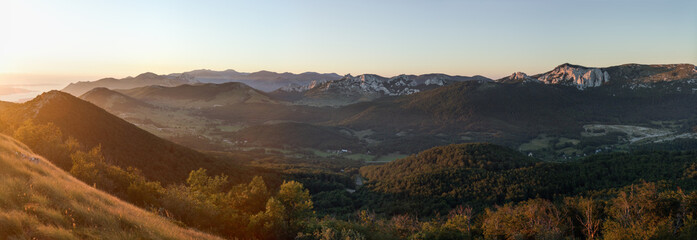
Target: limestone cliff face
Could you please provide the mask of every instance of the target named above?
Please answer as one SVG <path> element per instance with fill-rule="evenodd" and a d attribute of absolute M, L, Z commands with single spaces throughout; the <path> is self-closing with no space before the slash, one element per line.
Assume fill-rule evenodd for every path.
<path fill-rule="evenodd" d="M 564 64 L 557 67 L 551 71 L 538 76 L 536 78 L 546 84 L 559 84 L 577 87 L 579 89 L 584 89 L 590 87 L 597 87 L 609 81 L 610 77 L 607 71 L 604 71 L 598 68 L 588 68 L 586 67 L 568 64 Z"/>
<path fill-rule="evenodd" d="M 524 80 L 528 78 L 529 78 L 528 75 L 522 72 L 517 72 L 508 77 L 512 80 Z"/>
<path fill-rule="evenodd" d="M 682 88 L 676 85 L 685 84 L 691 85 L 697 83 L 697 67 L 692 64 L 659 64 L 655 65 L 627 64 L 602 68 L 595 68 L 587 67 L 565 63 L 548 72 L 531 76 L 521 72 L 516 72 L 509 76 L 497 80 L 497 82 L 504 83 L 525 83 L 534 82 L 553 85 L 573 86 L 581 90 L 588 88 L 604 86 L 618 86 L 632 89 L 641 88 L 649 88 L 662 83 L 668 83 L 674 85 L 676 91 Z M 692 86 L 682 86 L 692 89 L 697 89 Z"/>
<path fill-rule="evenodd" d="M 497 82 L 504 83 L 541 83 L 541 81 L 522 72 L 516 72 L 508 76 L 501 79 L 497 80 Z"/>

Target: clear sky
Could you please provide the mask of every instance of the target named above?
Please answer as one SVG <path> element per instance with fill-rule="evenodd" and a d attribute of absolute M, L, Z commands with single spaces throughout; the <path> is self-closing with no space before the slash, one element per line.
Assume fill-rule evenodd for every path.
<path fill-rule="evenodd" d="M 206 68 L 217 70 L 232 69 L 249 72 L 261 70 L 299 72 L 311 71 L 347 74 L 373 73 L 390 76 L 402 73 L 417 74 L 437 72 L 462 75 L 482 75 L 496 79 L 516 71 L 532 74 L 547 71 L 564 62 L 598 67 L 629 63 L 697 63 L 697 1 L 646 0 L 530 1 L 515 0 L 429 1 L 326 1 L 199 1 L 149 0 L 145 1 L 55 0 L 0 0 L 0 84 L 16 81 L 43 82 L 93 80 L 103 77 L 123 77 L 149 71 L 161 74 Z"/>

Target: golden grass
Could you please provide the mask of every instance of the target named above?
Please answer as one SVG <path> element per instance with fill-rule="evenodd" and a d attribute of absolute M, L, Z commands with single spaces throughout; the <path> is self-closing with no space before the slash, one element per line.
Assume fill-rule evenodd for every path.
<path fill-rule="evenodd" d="M 81 182 L 30 151 L 26 146 L 5 135 L 0 135 L 0 239 L 198 239 L 220 239 L 217 237 L 181 227 L 162 217 L 131 205 Z M 32 156 L 39 160 L 32 161 Z"/>

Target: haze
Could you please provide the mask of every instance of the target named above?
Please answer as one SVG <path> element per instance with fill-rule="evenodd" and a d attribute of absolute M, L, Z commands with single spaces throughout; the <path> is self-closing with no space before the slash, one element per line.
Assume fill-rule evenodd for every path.
<path fill-rule="evenodd" d="M 461 75 L 482 75 L 496 79 L 516 71 L 540 73 L 564 62 L 593 66 L 605 66 L 629 63 L 697 63 L 697 1 L 386 1 L 268 1 L 263 4 L 253 1 L 12 1 L 0 2 L 0 74 L 0 84 L 14 84 L 21 82 L 66 84 L 77 80 L 93 80 L 103 77 L 126 77 L 149 71 L 161 74 L 205 68 L 218 70 L 300 72 L 310 71 L 346 74 L 374 73 L 389 76 L 403 73 L 416 74 L 437 72 Z"/>

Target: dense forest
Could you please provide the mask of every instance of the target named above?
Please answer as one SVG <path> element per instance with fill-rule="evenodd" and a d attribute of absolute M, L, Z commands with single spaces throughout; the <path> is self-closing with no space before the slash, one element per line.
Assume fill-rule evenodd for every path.
<path fill-rule="evenodd" d="M 277 174 L 262 174 L 247 182 L 232 181 L 227 174 L 211 174 L 204 168 L 191 171 L 184 182 L 166 185 L 148 179 L 139 169 L 118 167 L 107 161 L 101 147 L 86 148 L 73 137 L 63 135 L 60 129 L 52 124 L 38 124 L 28 121 L 17 128 L 4 124 L 2 129 L 84 182 L 167 218 L 179 224 L 209 232 L 228 238 L 279 239 L 535 239 L 581 238 L 600 239 L 693 239 L 697 234 L 697 194 L 694 190 L 697 185 L 697 151 L 637 150 L 633 152 L 594 155 L 578 161 L 565 163 L 541 162 L 510 149 L 492 144 L 461 144 L 438 147 L 383 165 L 362 167 L 359 173 L 367 179 L 364 187 L 356 186 L 353 181 L 361 164 L 354 162 L 318 163 L 272 157 L 255 161 L 254 167 L 264 167 Z M 359 187 L 355 194 L 345 190 Z"/>

